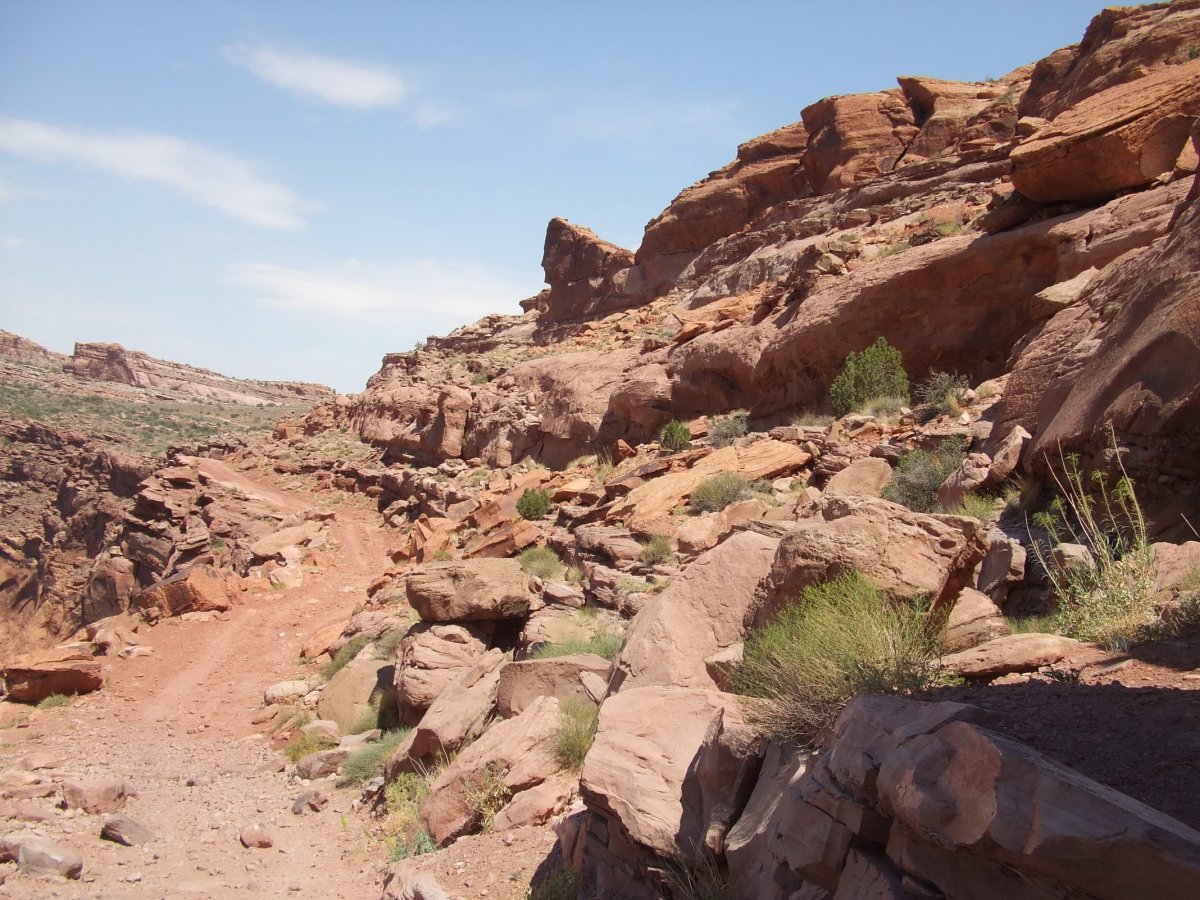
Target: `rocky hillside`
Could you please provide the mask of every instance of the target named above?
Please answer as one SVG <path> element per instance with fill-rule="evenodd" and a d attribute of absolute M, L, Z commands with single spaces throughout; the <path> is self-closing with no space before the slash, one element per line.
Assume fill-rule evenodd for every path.
<path fill-rule="evenodd" d="M 245 856 L 248 879 L 205 855 L 209 891 L 291 883 L 279 868 L 309 862 L 333 885 L 378 875 L 385 899 L 461 896 L 556 898 L 1191 898 L 1200 879 L 1200 780 L 1194 722 L 1200 714 L 1200 569 L 1197 399 L 1200 394 L 1200 1 L 1104 9 L 1077 44 L 992 82 L 968 84 L 905 76 L 891 90 L 819 99 L 795 123 L 741 144 L 733 162 L 683 191 L 629 251 L 561 218 L 550 221 L 542 259 L 548 287 L 515 316 L 493 316 L 385 360 L 364 391 L 282 419 L 268 440 L 201 443 L 146 465 L 36 422 L 6 424 L 9 483 L 29 483 L 20 539 L 5 543 L 14 635 L 37 623 L 65 644 L 5 661 L 9 700 L 57 703 L 144 675 L 187 677 L 154 698 L 153 713 L 223 691 L 240 705 L 212 714 L 229 733 L 202 758 L 215 769 L 255 744 L 284 753 L 275 764 L 215 771 L 263 781 L 258 810 L 274 827 L 215 821 L 206 841 Z M 0 839 L 0 875 L 32 897 L 45 873 L 77 879 L 89 852 L 102 859 L 94 888 L 160 896 L 176 887 L 161 876 L 136 889 L 76 820 L 93 813 L 32 754 L 0 779 L 0 793 L 59 799 L 71 818 L 13 807 L 14 831 Z M 365 837 L 375 867 L 341 874 L 336 859 L 263 855 L 294 815 Z M 194 824 L 135 803 L 170 843 L 196 841 Z M 209 661 L 182 649 L 203 620 L 206 648 L 237 648 Z M 104 730 L 116 759 L 140 738 Z M 188 660 L 155 659 L 146 645 L 178 648 Z M 58 745 L 88 751 L 40 717 Z"/>

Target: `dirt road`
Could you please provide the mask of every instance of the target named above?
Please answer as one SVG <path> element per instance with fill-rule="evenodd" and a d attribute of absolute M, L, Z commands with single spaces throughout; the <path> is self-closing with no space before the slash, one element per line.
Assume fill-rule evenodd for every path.
<path fill-rule="evenodd" d="M 46 822 L 26 821 L 19 827 L 38 832 L 82 855 L 85 867 L 81 882 L 38 882 L 8 866 L 0 897 L 91 897 L 104 898 L 231 897 L 246 893 L 267 897 L 331 898 L 376 897 L 386 850 L 367 832 L 365 818 L 351 808 L 358 792 L 323 784 L 333 798 L 322 812 L 293 815 L 292 802 L 305 788 L 275 771 L 281 756 L 269 750 L 251 719 L 260 708 L 264 687 L 297 675 L 300 643 L 317 629 L 346 618 L 372 578 L 388 565 L 378 519 L 355 509 L 339 512 L 330 537 L 344 552 L 331 554 L 337 561 L 290 590 L 247 595 L 222 621 L 164 622 L 139 634 L 154 651 L 150 657 L 105 661 L 106 688 L 59 709 L 21 711 L 25 723 L 0 730 L 0 769 L 19 780 L 31 761 L 54 766 L 36 772 L 57 781 L 99 777 L 124 777 L 138 794 L 121 812 L 153 831 L 158 839 L 141 847 L 126 847 L 98 838 L 104 818 L 55 809 L 56 795 L 22 801 L 29 818 L 44 815 Z M 289 509 L 296 499 L 233 470 L 219 474 Z M 271 849 L 246 850 L 237 839 L 243 827 L 260 822 L 275 839 Z"/>

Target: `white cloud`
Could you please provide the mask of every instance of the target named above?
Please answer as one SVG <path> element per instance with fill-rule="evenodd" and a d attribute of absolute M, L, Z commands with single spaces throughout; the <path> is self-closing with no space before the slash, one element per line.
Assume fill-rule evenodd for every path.
<path fill-rule="evenodd" d="M 231 268 L 226 283 L 254 292 L 254 302 L 271 307 L 344 319 L 389 322 L 402 318 L 463 324 L 494 312 L 518 312 L 518 301 L 538 290 L 538 286 L 484 265 L 469 263 L 446 263 L 422 258 L 385 266 L 372 265 L 350 258 L 340 266 L 329 269 L 301 269 L 262 263 L 247 263 Z"/>
<path fill-rule="evenodd" d="M 272 229 L 297 230 L 305 227 L 305 214 L 317 206 L 299 199 L 290 188 L 261 178 L 247 161 L 218 149 L 168 135 L 134 131 L 99 132 L 62 128 L 26 119 L 0 118 L 0 151 L 46 163 L 72 162 L 87 165 L 133 180 L 150 182 L 173 188 L 201 204 L 212 207 L 246 223 Z"/>
<path fill-rule="evenodd" d="M 25 240 L 18 236 L 9 236 L 0 240 L 0 244 L 6 249 L 16 250 L 24 246 Z"/>
<path fill-rule="evenodd" d="M 426 130 L 450 120 L 455 116 L 455 112 L 452 108 L 435 104 L 426 104 L 417 109 L 413 116 L 414 121 L 419 129 Z"/>
<path fill-rule="evenodd" d="M 223 49 L 223 53 L 229 61 L 248 70 L 261 79 L 271 84 L 331 105 L 356 109 L 371 109 L 398 105 L 409 95 L 412 87 L 395 72 L 386 66 L 354 62 L 266 45 L 237 44 Z"/>

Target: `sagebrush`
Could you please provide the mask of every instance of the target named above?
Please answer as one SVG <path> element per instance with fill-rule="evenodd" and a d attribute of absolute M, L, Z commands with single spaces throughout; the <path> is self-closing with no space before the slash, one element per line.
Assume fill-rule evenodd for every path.
<path fill-rule="evenodd" d="M 530 520 L 537 520 L 546 516 L 552 507 L 550 492 L 548 490 L 531 488 L 525 490 L 517 501 L 516 510 L 523 519 Z"/>
<path fill-rule="evenodd" d="M 686 424 L 677 420 L 672 420 L 665 424 L 659 432 L 660 447 L 671 452 L 681 451 L 690 446 L 690 430 Z"/>
<path fill-rule="evenodd" d="M 715 417 L 709 425 L 709 431 L 710 443 L 715 447 L 722 447 L 730 445 L 737 439 L 747 434 L 749 429 L 748 413 L 744 410 L 738 410 L 725 416 Z"/>
<path fill-rule="evenodd" d="M 543 580 L 556 579 L 562 576 L 565 568 L 561 560 L 555 551 L 548 547 L 532 547 L 525 550 L 518 556 L 518 560 L 524 572 L 542 578 Z"/>
<path fill-rule="evenodd" d="M 689 504 L 693 510 L 701 512 L 712 512 L 721 511 L 733 503 L 753 497 L 753 492 L 749 481 L 742 475 L 732 472 L 724 472 L 706 479 L 694 488 L 689 496 Z"/>
<path fill-rule="evenodd" d="M 934 452 L 914 449 L 901 458 L 894 471 L 892 479 L 882 490 L 882 497 L 906 506 L 915 511 L 928 513 L 941 511 L 938 490 L 949 475 L 957 469 L 964 457 L 964 444 L 960 437 L 945 438 Z"/>

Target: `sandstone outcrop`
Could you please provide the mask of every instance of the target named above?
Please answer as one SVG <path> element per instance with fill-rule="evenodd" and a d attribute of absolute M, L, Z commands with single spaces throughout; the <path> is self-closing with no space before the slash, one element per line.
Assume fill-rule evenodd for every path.
<path fill-rule="evenodd" d="M 76 343 L 72 356 L 65 363 L 64 370 L 80 379 L 116 383 L 141 388 L 175 392 L 186 396 L 252 405 L 258 404 L 303 401 L 317 402 L 331 399 L 334 391 L 322 385 L 296 382 L 252 381 L 232 378 L 207 370 L 155 358 L 139 351 L 131 351 L 117 344 Z"/>
<path fill-rule="evenodd" d="M 517 561 L 510 559 L 475 559 L 477 560 L 430 563 L 411 573 L 406 580 L 407 600 L 426 622 L 500 620 L 520 617 L 529 611 L 532 600 L 528 588 L 528 578 Z"/>

